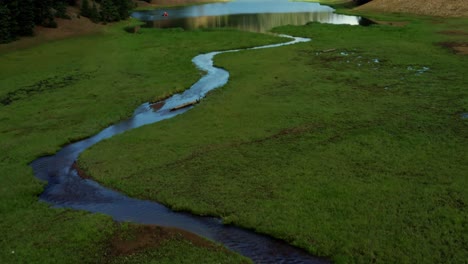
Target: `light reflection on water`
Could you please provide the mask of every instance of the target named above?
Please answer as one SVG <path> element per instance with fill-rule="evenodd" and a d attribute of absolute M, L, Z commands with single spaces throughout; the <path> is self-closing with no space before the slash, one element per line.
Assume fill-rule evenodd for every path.
<path fill-rule="evenodd" d="M 223 27 L 236 28 L 241 30 L 257 32 L 266 32 L 275 27 L 285 25 L 303 25 L 311 21 L 333 24 L 342 24 L 355 25 L 364 24 L 368 21 L 360 17 L 335 14 L 332 8 L 315 3 L 291 2 L 284 0 L 278 0 L 274 1 L 270 0 L 255 0 L 251 1 L 243 0 L 233 2 L 209 4 L 181 7 L 170 9 L 160 9 L 148 11 L 137 11 L 132 14 L 133 17 L 146 22 L 147 27 L 166 28 L 178 27 L 186 29 L 208 28 Z M 167 17 L 161 16 L 166 10 L 170 15 Z"/>

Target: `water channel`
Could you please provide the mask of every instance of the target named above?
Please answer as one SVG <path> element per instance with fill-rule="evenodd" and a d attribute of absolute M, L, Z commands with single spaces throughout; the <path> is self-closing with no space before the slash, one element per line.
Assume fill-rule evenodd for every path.
<path fill-rule="evenodd" d="M 193 108 L 193 106 L 172 110 L 176 107 L 204 97 L 209 91 L 220 87 L 227 83 L 229 76 L 228 71 L 213 66 L 213 58 L 218 54 L 229 52 L 238 52 L 243 50 L 231 50 L 227 51 L 216 51 L 196 56 L 192 61 L 198 68 L 207 73 L 201 79 L 184 92 L 173 96 L 158 104 L 163 106 L 157 109 L 146 103 L 137 108 L 132 117 L 109 127 L 91 137 L 66 146 L 54 155 L 40 158 L 31 163 L 35 176 L 49 183 L 39 199 L 55 206 L 111 215 L 115 221 L 128 221 L 145 224 L 153 224 L 180 228 L 221 243 L 228 248 L 248 257 L 257 263 L 329 263 L 326 259 L 315 257 L 282 241 L 244 229 L 224 224 L 220 218 L 197 216 L 182 212 L 175 212 L 156 202 L 136 199 L 104 187 L 89 179 L 80 178 L 74 165 L 80 153 L 100 141 L 129 130 L 177 116 Z M 277 25 L 290 24 L 294 21 L 298 24 L 304 24 L 310 21 L 317 21 L 331 23 L 359 24 L 360 18 L 333 14 L 333 9 L 315 4 L 288 2 L 283 0 L 269 1 L 252 1 L 240 0 L 232 3 L 208 4 L 197 6 L 182 7 L 169 10 L 169 17 L 160 18 L 162 10 L 134 12 L 134 17 L 160 25 L 158 21 L 164 21 L 167 25 L 180 26 L 181 20 L 189 28 L 195 28 L 193 21 L 219 21 L 222 17 L 227 23 L 203 24 L 203 27 L 220 26 L 234 27 L 257 31 L 263 31 Z M 283 43 L 250 48 L 255 49 L 271 48 L 311 41 L 310 39 L 282 35 L 289 39 Z M 274 13 L 279 10 L 284 13 Z M 314 20 L 320 18 L 325 20 Z"/>

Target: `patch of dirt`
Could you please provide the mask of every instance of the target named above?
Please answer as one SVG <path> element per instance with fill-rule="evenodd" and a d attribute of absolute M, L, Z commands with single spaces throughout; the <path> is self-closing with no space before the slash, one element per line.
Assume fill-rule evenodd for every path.
<path fill-rule="evenodd" d="M 466 55 L 468 55 L 468 46 L 466 43 L 465 46 L 454 46 L 453 49 L 457 54 Z"/>
<path fill-rule="evenodd" d="M 446 17 L 468 17 L 468 0 L 374 0 L 366 4 L 356 8 L 358 10 L 385 12 L 408 13 L 423 15 Z"/>
<path fill-rule="evenodd" d="M 86 174 L 84 170 L 81 169 L 78 165 L 76 161 L 72 164 L 72 168 L 76 170 L 79 176 L 84 179 L 91 179 L 91 177 Z"/>
<path fill-rule="evenodd" d="M 150 106 L 155 112 L 162 108 L 165 104 L 165 101 L 161 101 L 156 103 L 150 105 Z"/>
<path fill-rule="evenodd" d="M 441 42 L 440 45 L 453 51 L 454 53 L 464 55 L 468 55 L 468 42 Z"/>
<path fill-rule="evenodd" d="M 57 28 L 47 28 L 39 26 L 35 28 L 35 33 L 39 36 L 49 39 L 60 39 L 72 36 L 82 35 L 99 32 L 106 26 L 97 23 L 93 23 L 90 19 L 79 15 L 80 11 L 78 7 L 67 7 L 67 13 L 72 19 L 64 19 L 56 18 Z"/>
<path fill-rule="evenodd" d="M 110 242 L 107 256 L 113 257 L 118 256 L 125 256 L 140 252 L 150 248 L 154 248 L 159 246 L 166 241 L 171 240 L 187 240 L 194 246 L 216 250 L 223 250 L 228 252 L 226 249 L 194 234 L 180 229 L 149 225 L 131 225 L 130 233 L 128 232 L 120 232 L 114 235 Z"/>
<path fill-rule="evenodd" d="M 374 20 L 370 20 L 378 24 L 384 25 L 388 25 L 392 26 L 401 27 L 405 26 L 410 22 L 404 21 L 390 21 Z"/>
<path fill-rule="evenodd" d="M 467 32 L 460 30 L 446 30 L 442 31 L 438 32 L 438 33 L 446 35 L 463 36 L 468 36 L 468 32 Z"/>

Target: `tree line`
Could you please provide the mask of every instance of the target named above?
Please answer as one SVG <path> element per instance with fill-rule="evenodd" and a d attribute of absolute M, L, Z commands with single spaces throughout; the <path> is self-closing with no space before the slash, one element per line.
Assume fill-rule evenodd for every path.
<path fill-rule="evenodd" d="M 67 6 L 75 6 L 80 3 L 76 0 L 0 0 L 0 43 L 5 43 L 16 39 L 21 36 L 30 36 L 34 34 L 34 29 L 35 25 L 39 25 L 47 27 L 57 27 L 55 17 L 66 18 L 70 18 L 66 13 Z M 129 12 L 133 6 L 132 0 L 80 0 L 81 15 L 89 18 L 96 23 L 99 22 L 109 22 L 121 20 L 128 18 Z"/>
<path fill-rule="evenodd" d="M 134 5 L 132 1 L 128 0 L 82 0 L 81 9 L 81 15 L 90 18 L 94 22 L 110 22 L 122 20 L 126 19 L 129 15 L 129 11 Z"/>
<path fill-rule="evenodd" d="M 352 1 L 358 5 L 362 5 L 371 1 L 373 0 L 354 0 Z"/>

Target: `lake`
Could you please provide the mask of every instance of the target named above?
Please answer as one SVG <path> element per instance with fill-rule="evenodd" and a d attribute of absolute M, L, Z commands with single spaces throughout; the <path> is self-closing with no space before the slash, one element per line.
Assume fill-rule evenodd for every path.
<path fill-rule="evenodd" d="M 370 20 L 357 16 L 342 15 L 334 13 L 334 9 L 328 6 L 321 5 L 317 3 L 293 2 L 286 0 L 237 0 L 237 1 L 196 5 L 133 12 L 131 16 L 145 22 L 147 27 L 164 28 L 182 28 L 187 29 L 210 28 L 234 28 L 246 31 L 259 32 L 266 32 L 275 27 L 286 25 L 303 25 L 309 22 L 315 22 L 335 24 L 362 25 L 367 25 Z M 164 12 L 167 12 L 168 16 L 163 16 Z"/>

